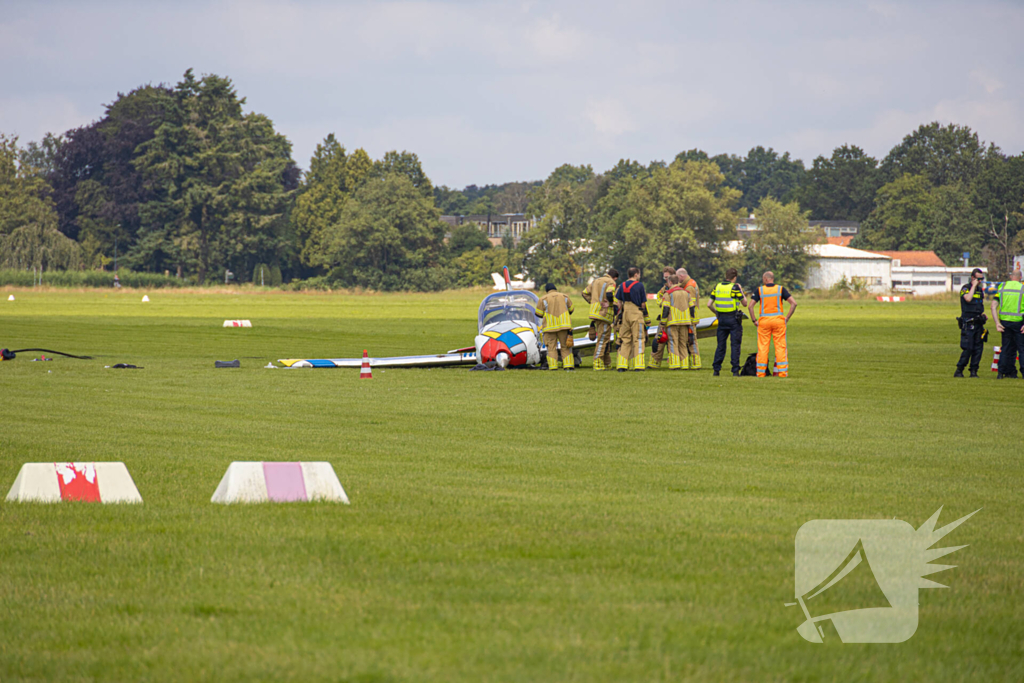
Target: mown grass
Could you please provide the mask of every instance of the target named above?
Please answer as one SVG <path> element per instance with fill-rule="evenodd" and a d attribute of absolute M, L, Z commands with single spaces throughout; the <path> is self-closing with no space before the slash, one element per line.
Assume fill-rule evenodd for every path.
<path fill-rule="evenodd" d="M 32 353 L 0 366 L 0 485 L 5 493 L 23 461 L 124 460 L 145 499 L 144 506 L 0 505 L 0 680 L 245 680 L 449 681 L 796 680 L 1021 680 L 1024 676 L 1021 402 L 1024 380 L 992 382 L 987 349 L 982 380 L 951 379 L 958 351 L 955 302 L 807 301 L 790 327 L 791 378 L 758 381 L 696 373 L 470 373 L 461 369 L 375 371 L 373 381 L 359 381 L 357 371 L 263 370 L 268 360 L 287 357 L 436 352 L 471 344 L 480 292 L 357 296 L 156 292 L 145 305 L 136 292 L 16 292 L 17 302 L 0 301 L 0 346 L 41 347 L 94 355 L 95 361 L 28 362 Z M 782 604 L 793 599 L 793 539 L 801 524 L 815 518 L 899 518 L 918 526 L 943 504 L 942 523 L 984 507 L 945 544 L 971 544 L 949 559 L 957 568 L 932 577 L 951 588 L 921 591 L 919 632 L 905 644 L 813 646 L 796 635 L 801 614 Z M 230 461 L 330 460 L 353 503 L 217 507 L 208 500 Z M 221 329 L 224 318 L 250 318 L 253 329 Z M 239 370 L 214 370 L 214 359 L 242 359 Z M 139 371 L 105 370 L 117 361 L 142 365 Z M 743 348 L 754 350 L 754 330 L 748 324 Z M 710 365 L 713 345 L 702 342 L 705 367 Z"/>

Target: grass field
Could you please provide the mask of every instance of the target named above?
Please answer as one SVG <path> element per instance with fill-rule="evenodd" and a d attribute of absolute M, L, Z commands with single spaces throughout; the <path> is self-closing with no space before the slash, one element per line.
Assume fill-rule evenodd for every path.
<path fill-rule="evenodd" d="M 789 327 L 791 378 L 756 380 L 699 373 L 471 372 L 461 369 L 375 371 L 371 382 L 351 370 L 264 370 L 269 359 L 441 352 L 472 343 L 479 292 L 358 296 L 155 292 L 86 292 L 17 290 L 15 302 L 0 301 L 0 347 L 42 347 L 95 356 L 93 361 L 28 362 L 34 353 L 0 365 L 0 494 L 5 494 L 23 461 L 118 460 L 126 462 L 146 503 L 140 506 L 0 504 L 0 680 L 662 681 L 1023 680 L 1024 676 L 1023 380 L 994 382 L 987 347 L 980 380 L 951 379 L 959 349 L 955 301 L 883 304 L 872 301 L 806 301 Z M 794 534 L 812 519 L 902 519 L 917 527 L 944 504 L 940 524 L 984 508 L 939 545 L 970 545 L 941 562 L 958 567 L 931 577 L 950 588 L 920 591 L 919 631 L 906 643 L 811 645 L 795 632 L 803 618 L 794 600 Z M 208 501 L 232 460 L 328 460 L 352 503 L 219 506 Z M 250 318 L 253 329 L 221 329 L 224 318 Z M 214 359 L 237 359 L 241 370 L 213 369 Z M 103 369 L 118 361 L 145 366 L 136 372 Z M 748 323 L 743 350 L 754 350 L 756 336 Z M 709 368 L 714 342 L 702 341 L 705 368 Z"/>

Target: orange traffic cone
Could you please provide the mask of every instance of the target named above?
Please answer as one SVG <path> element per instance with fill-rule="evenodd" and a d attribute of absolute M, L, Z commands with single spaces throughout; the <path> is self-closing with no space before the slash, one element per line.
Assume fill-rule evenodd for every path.
<path fill-rule="evenodd" d="M 372 378 L 372 373 L 368 357 L 367 351 L 364 349 L 363 357 L 360 374 L 360 378 Z"/>

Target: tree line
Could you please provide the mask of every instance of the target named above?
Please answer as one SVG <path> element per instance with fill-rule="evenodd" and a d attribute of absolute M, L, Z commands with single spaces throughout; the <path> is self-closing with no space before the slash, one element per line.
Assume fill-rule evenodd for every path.
<path fill-rule="evenodd" d="M 490 283 L 490 273 L 507 264 L 538 282 L 575 283 L 611 267 L 641 266 L 653 282 L 663 265 L 684 265 L 699 279 L 712 279 L 732 265 L 756 282 L 762 270 L 774 269 L 780 280 L 799 288 L 809 266 L 808 246 L 822 238 L 807 228 L 808 220 L 850 220 L 862 222 L 854 248 L 934 250 L 950 265 L 966 251 L 1000 278 L 1008 271 L 1013 255 L 1024 252 L 1024 155 L 1008 156 L 965 126 L 928 123 L 911 132 L 879 162 L 854 145 L 843 145 L 806 168 L 801 160 L 758 145 L 745 155 L 709 154 L 699 148 L 678 153 L 671 161 L 641 162 L 625 159 L 602 173 L 587 165 L 560 165 L 544 180 L 458 188 L 434 187 L 415 153 L 393 150 L 374 160 L 363 149 L 347 150 L 332 133 L 318 145 L 304 174 L 293 161 L 290 143 L 265 115 L 244 111 L 245 102 L 228 78 L 187 72 L 175 86 L 143 86 L 117 97 L 97 122 L 21 146 L 16 138 L 0 134 L 0 268 L 110 271 L 116 266 L 140 272 L 165 273 L 201 284 L 233 273 L 235 281 L 271 285 L 290 280 L 302 287 L 436 290 Z M 522 212 L 537 222 L 519 241 L 508 235 L 495 247 L 474 223 L 450 227 L 440 215 L 494 215 Z M 753 213 L 759 228 L 741 249 L 729 248 L 739 219 Z"/>

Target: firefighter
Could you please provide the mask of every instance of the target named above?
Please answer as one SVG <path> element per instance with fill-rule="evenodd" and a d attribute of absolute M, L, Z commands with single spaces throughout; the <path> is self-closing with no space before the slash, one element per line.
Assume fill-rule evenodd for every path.
<path fill-rule="evenodd" d="M 740 352 L 742 341 L 742 327 L 739 305 L 747 306 L 747 300 L 740 285 L 736 283 L 738 272 L 735 268 L 729 268 L 726 272 L 726 280 L 718 284 L 714 289 L 708 303 L 708 307 L 715 312 L 717 319 L 717 346 L 713 362 L 713 374 L 718 377 L 725 357 L 727 343 L 731 340 L 731 364 L 733 376 L 739 376 L 740 366 Z"/>
<path fill-rule="evenodd" d="M 627 272 L 627 280 L 618 286 L 615 295 L 622 321 L 619 327 L 619 346 L 617 362 L 617 369 L 620 373 L 630 369 L 641 371 L 645 370 L 644 355 L 646 340 L 646 327 L 650 320 L 647 311 L 646 291 L 640 280 L 640 270 L 632 266 Z"/>
<path fill-rule="evenodd" d="M 679 370 L 687 367 L 687 340 L 692 322 L 689 294 L 680 284 L 677 274 L 672 274 L 669 279 L 669 288 L 663 296 L 663 307 L 661 316 L 662 326 L 667 332 L 666 346 L 668 347 L 670 370 Z"/>
<path fill-rule="evenodd" d="M 788 377 L 788 354 L 786 334 L 788 323 L 795 311 L 797 304 L 786 288 L 775 284 L 773 272 L 764 272 L 762 279 L 763 285 L 756 290 L 748 304 L 748 308 L 753 323 L 757 329 L 758 340 L 756 361 L 757 377 L 766 377 L 770 344 L 774 339 L 775 349 L 775 359 L 779 377 Z M 754 317 L 754 303 L 760 303 L 759 316 Z M 783 301 L 790 303 L 788 315 L 783 312 Z"/>
<path fill-rule="evenodd" d="M 992 316 L 996 321 L 997 329 L 1002 335 L 1002 346 L 998 368 L 997 379 L 1018 377 L 1015 362 L 1019 352 L 1021 371 L 1024 374 L 1024 312 L 1024 295 L 1021 270 L 1014 270 L 1009 281 L 1001 283 L 990 304 Z"/>
<path fill-rule="evenodd" d="M 664 322 L 661 318 L 661 312 L 665 304 L 663 298 L 670 287 L 670 279 L 676 272 L 674 268 L 666 266 L 663 270 L 663 277 L 664 283 L 655 296 L 655 310 L 658 314 L 657 322 L 664 324 Z M 656 350 L 652 348 L 652 353 L 651 358 L 647 365 L 648 368 L 659 368 L 664 355 L 664 344 L 658 345 Z M 659 331 L 659 337 L 661 336 Z"/>
<path fill-rule="evenodd" d="M 699 288 L 695 280 L 689 276 L 686 268 L 680 268 L 676 271 L 680 285 L 688 292 L 690 303 L 690 315 L 693 323 L 687 335 L 687 363 L 683 369 L 698 369 L 702 368 L 696 333 L 696 325 L 699 321 L 697 314 L 697 306 L 699 302 Z"/>
<path fill-rule="evenodd" d="M 535 312 L 536 316 L 543 319 L 543 340 L 546 346 L 548 365 L 548 370 L 559 370 L 559 352 L 563 367 L 567 370 L 574 370 L 574 363 L 571 347 L 568 340 L 572 332 L 571 315 L 574 309 L 569 297 L 557 291 L 556 285 L 548 283 L 545 288 L 546 294 L 538 302 Z"/>
<path fill-rule="evenodd" d="M 590 304 L 589 316 L 592 322 L 595 343 L 594 352 L 593 368 L 596 372 L 611 367 L 611 333 L 614 316 L 614 294 L 618 272 L 615 268 L 609 268 L 605 275 L 594 280 L 582 294 L 583 299 Z"/>
<path fill-rule="evenodd" d="M 964 284 L 960 291 L 961 317 L 957 320 L 961 330 L 960 344 L 962 352 L 954 374 L 954 378 L 964 378 L 963 370 L 969 366 L 970 378 L 979 378 L 978 371 L 983 353 L 986 317 L 984 313 L 984 285 L 985 275 L 982 270 L 977 268 L 972 271 L 969 284 Z"/>

